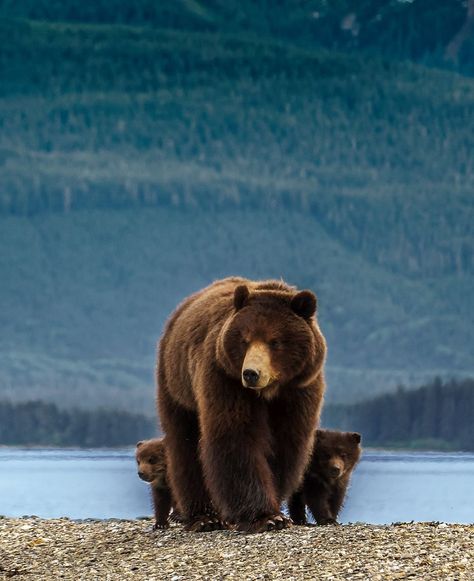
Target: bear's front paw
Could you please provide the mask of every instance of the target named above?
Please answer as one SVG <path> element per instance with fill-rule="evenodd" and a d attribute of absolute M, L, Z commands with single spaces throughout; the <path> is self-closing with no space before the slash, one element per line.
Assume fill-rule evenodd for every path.
<path fill-rule="evenodd" d="M 198 515 L 188 520 L 185 525 L 185 530 L 191 532 L 209 532 L 217 530 L 222 530 L 227 528 L 225 522 L 221 521 L 218 517 L 214 516 L 204 515 Z"/>
<path fill-rule="evenodd" d="M 167 522 L 159 522 L 161 523 L 155 522 L 155 523 L 152 528 L 153 531 L 162 530 L 168 529 L 170 526 L 169 522 L 165 521 Z"/>
<path fill-rule="evenodd" d="M 280 513 L 273 515 L 269 515 L 255 520 L 249 523 L 245 522 L 237 524 L 237 530 L 238 530 L 250 533 L 258 533 L 276 530 L 280 530 L 292 526 L 293 523 L 291 519 Z"/>

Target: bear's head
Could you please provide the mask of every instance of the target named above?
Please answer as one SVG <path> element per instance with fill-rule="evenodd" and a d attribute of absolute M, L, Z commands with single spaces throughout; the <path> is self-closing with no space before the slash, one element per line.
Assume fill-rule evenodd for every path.
<path fill-rule="evenodd" d="M 360 458 L 361 452 L 361 434 L 354 432 L 344 432 L 329 430 L 317 430 L 316 435 L 316 442 L 309 470 L 310 475 L 333 481 L 337 480 L 351 473 Z"/>
<path fill-rule="evenodd" d="M 217 358 L 227 374 L 239 380 L 245 388 L 255 390 L 263 397 L 269 399 L 275 395 L 280 387 L 293 383 L 302 386 L 308 384 L 321 373 L 326 350 L 326 345 L 315 319 L 316 307 L 316 296 L 310 291 L 305 290 L 299 292 L 290 288 L 282 289 L 268 287 L 258 288 L 249 288 L 246 284 L 235 287 L 233 302 L 233 312 L 222 327 L 218 341 Z"/>
<path fill-rule="evenodd" d="M 157 486 L 164 486 L 166 483 L 166 466 L 165 445 L 163 439 L 151 439 L 138 442 L 136 446 L 136 458 L 138 475 L 141 479 L 147 482 L 152 483 Z"/>

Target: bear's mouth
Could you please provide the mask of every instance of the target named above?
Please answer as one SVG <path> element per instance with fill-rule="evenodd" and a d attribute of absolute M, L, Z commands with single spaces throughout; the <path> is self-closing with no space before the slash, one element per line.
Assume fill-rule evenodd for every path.
<path fill-rule="evenodd" d="M 148 483 L 152 482 L 153 479 L 151 478 L 147 475 L 143 473 L 138 473 L 139 478 L 144 481 Z"/>
<path fill-rule="evenodd" d="M 258 392 L 276 386 L 278 382 L 277 378 L 270 378 L 262 385 L 257 385 L 259 384 L 254 385 L 248 382 L 243 378 L 242 379 L 242 384 L 245 388 L 254 390 L 254 391 Z"/>

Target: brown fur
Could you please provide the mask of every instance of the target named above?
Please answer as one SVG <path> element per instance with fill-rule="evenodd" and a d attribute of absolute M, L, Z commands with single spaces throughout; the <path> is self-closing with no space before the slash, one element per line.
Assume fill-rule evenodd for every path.
<path fill-rule="evenodd" d="M 338 515 L 342 507 L 351 475 L 360 457 L 361 451 L 360 445 L 361 437 L 359 433 L 322 430 L 317 430 L 316 442 L 312 457 L 307 469 L 301 489 L 291 497 L 288 503 L 290 515 L 295 524 L 306 524 L 306 513 L 305 506 L 307 506 L 318 524 L 336 524 Z"/>
<path fill-rule="evenodd" d="M 315 320 L 316 299 L 310 291 L 299 292 L 281 281 L 254 282 L 239 278 L 228 278 L 215 283 L 185 300 L 170 317 L 159 346 L 158 367 L 158 408 L 162 426 L 166 434 L 169 479 L 179 509 L 191 530 L 213 528 L 210 522 L 217 522 L 213 505 L 224 520 L 236 524 L 238 529 L 255 531 L 286 527 L 289 522 L 280 514 L 280 502 L 298 488 L 311 452 L 324 391 L 323 367 L 326 349 L 324 339 Z M 250 364 L 260 366 L 258 382 L 252 386 L 244 377 L 243 363 L 252 348 L 255 355 Z"/>
<path fill-rule="evenodd" d="M 155 522 L 154 529 L 165 528 L 169 527 L 169 522 L 168 518 L 173 504 L 171 490 L 168 484 L 167 473 L 167 469 L 164 439 L 153 439 L 137 442 L 136 453 L 137 469 L 139 477 L 146 482 L 150 483 L 150 487 L 152 494 L 155 518 Z"/>

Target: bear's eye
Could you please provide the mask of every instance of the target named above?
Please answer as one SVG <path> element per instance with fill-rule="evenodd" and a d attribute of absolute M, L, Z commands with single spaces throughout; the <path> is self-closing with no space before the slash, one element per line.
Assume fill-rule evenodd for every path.
<path fill-rule="evenodd" d="M 283 345 L 282 341 L 278 339 L 273 339 L 269 341 L 269 346 L 274 349 L 277 349 L 282 347 Z"/>
<path fill-rule="evenodd" d="M 249 343 L 249 342 L 245 337 L 241 337 L 241 343 L 243 346 L 247 346 Z"/>
<path fill-rule="evenodd" d="M 149 463 L 152 464 L 156 464 L 158 462 L 158 458 L 155 456 L 151 456 L 149 459 Z"/>

